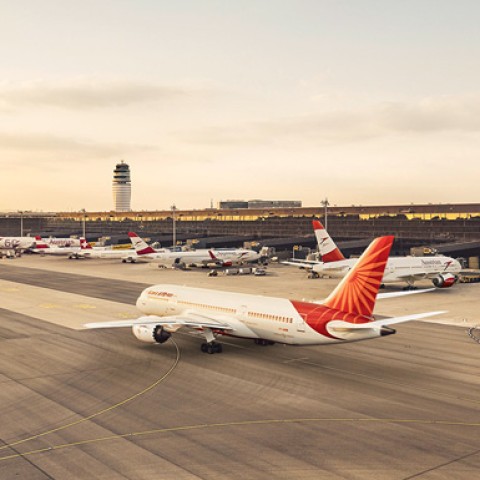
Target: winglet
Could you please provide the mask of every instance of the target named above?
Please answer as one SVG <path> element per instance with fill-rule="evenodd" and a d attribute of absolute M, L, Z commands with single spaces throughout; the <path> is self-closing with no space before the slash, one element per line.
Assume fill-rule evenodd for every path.
<path fill-rule="evenodd" d="M 388 257 L 394 240 L 394 236 L 386 236 L 377 238 L 373 240 L 354 266 L 331 293 L 324 303 L 325 306 L 344 312 L 366 316 L 371 316 L 374 308 L 377 294 L 381 284 Z"/>
<path fill-rule="evenodd" d="M 322 260 L 324 263 L 328 263 L 338 261 L 346 259 L 345 258 L 321 223 L 321 222 L 317 220 L 313 220 L 312 223 L 317 241 Z"/>

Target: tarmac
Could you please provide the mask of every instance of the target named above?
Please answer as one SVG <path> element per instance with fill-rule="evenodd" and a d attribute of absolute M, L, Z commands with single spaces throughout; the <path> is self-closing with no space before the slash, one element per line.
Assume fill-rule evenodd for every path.
<path fill-rule="evenodd" d="M 436 310 L 448 312 L 428 320 L 397 325 L 397 335 L 351 344 L 312 347 L 260 346 L 246 340 L 226 339 L 223 354 L 207 355 L 200 351 L 201 340 L 180 333 L 163 345 L 146 345 L 133 338 L 130 329 L 82 330 L 83 323 L 136 317 L 135 300 L 144 287 L 157 283 L 170 283 L 301 299 L 324 299 L 339 281 L 332 279 L 308 280 L 305 273 L 292 267 L 271 265 L 265 277 L 243 276 L 206 277 L 207 270 L 178 271 L 157 269 L 147 264 L 125 264 L 112 260 L 74 260 L 26 255 L 16 260 L 0 260 L 0 409 L 0 479 L 48 479 L 383 479 L 473 479 L 480 470 L 480 381 L 478 373 L 480 346 L 470 329 L 480 325 L 480 284 L 461 284 L 445 290 L 376 302 L 378 314 L 389 316 Z M 421 287 L 430 287 L 430 282 L 420 282 Z"/>

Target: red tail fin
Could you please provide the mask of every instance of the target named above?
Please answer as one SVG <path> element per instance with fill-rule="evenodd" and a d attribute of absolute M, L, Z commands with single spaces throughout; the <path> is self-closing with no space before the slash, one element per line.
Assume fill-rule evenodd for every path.
<path fill-rule="evenodd" d="M 156 253 L 156 251 L 134 232 L 128 232 L 128 235 L 135 250 L 138 255 L 142 255 Z"/>
<path fill-rule="evenodd" d="M 313 220 L 312 223 L 314 231 L 318 244 L 320 254 L 324 263 L 328 263 L 338 261 L 346 259 L 345 258 L 324 227 L 319 220 Z"/>
<path fill-rule="evenodd" d="M 88 249 L 92 249 L 92 247 L 90 243 L 84 238 L 82 238 L 84 237 L 80 238 L 80 245 L 82 250 Z"/>
<path fill-rule="evenodd" d="M 329 296 L 323 304 L 327 307 L 349 313 L 367 316 L 371 316 L 373 311 L 377 294 L 381 284 L 385 268 L 394 239 L 393 235 L 375 239 L 364 252 L 353 268 L 343 279 Z"/>
<path fill-rule="evenodd" d="M 35 248 L 38 249 L 44 249 L 49 248 L 49 247 L 41 237 L 41 236 L 36 235 L 38 236 L 35 236 Z"/>

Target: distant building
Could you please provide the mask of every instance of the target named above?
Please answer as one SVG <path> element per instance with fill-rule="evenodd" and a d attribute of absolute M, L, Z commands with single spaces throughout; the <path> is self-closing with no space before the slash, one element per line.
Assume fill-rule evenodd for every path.
<path fill-rule="evenodd" d="M 263 208 L 295 208 L 302 207 L 302 201 L 278 200 L 248 200 L 248 208 L 254 209 Z"/>
<path fill-rule="evenodd" d="M 114 172 L 112 188 L 113 194 L 114 211 L 121 212 L 126 212 L 131 211 L 131 181 L 129 165 L 122 160 L 121 163 L 117 164 Z"/>
<path fill-rule="evenodd" d="M 224 201 L 220 201 L 218 204 L 218 208 L 221 209 L 235 209 L 248 208 L 248 203 L 247 201 L 239 200 L 228 200 Z"/>
<path fill-rule="evenodd" d="M 302 201 L 276 200 L 251 200 L 247 201 L 243 200 L 228 200 L 226 201 L 220 201 L 218 205 L 218 209 L 237 209 L 248 208 L 252 209 L 265 208 L 289 208 L 302 207 Z"/>

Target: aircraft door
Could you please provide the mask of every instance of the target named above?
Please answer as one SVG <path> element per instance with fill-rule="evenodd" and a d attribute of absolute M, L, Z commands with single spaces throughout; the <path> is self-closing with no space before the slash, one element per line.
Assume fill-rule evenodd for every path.
<path fill-rule="evenodd" d="M 178 307 L 177 297 L 178 296 L 174 295 L 170 297 L 168 301 L 167 306 L 166 314 L 169 315 L 173 315 L 177 313 Z"/>
<path fill-rule="evenodd" d="M 306 319 L 307 315 L 303 313 L 300 313 L 300 318 L 297 318 L 296 321 L 296 328 L 297 332 L 301 333 L 305 333 L 305 327 Z"/>
<path fill-rule="evenodd" d="M 245 320 L 247 319 L 248 309 L 247 305 L 241 305 L 237 308 L 236 314 L 240 320 Z"/>

